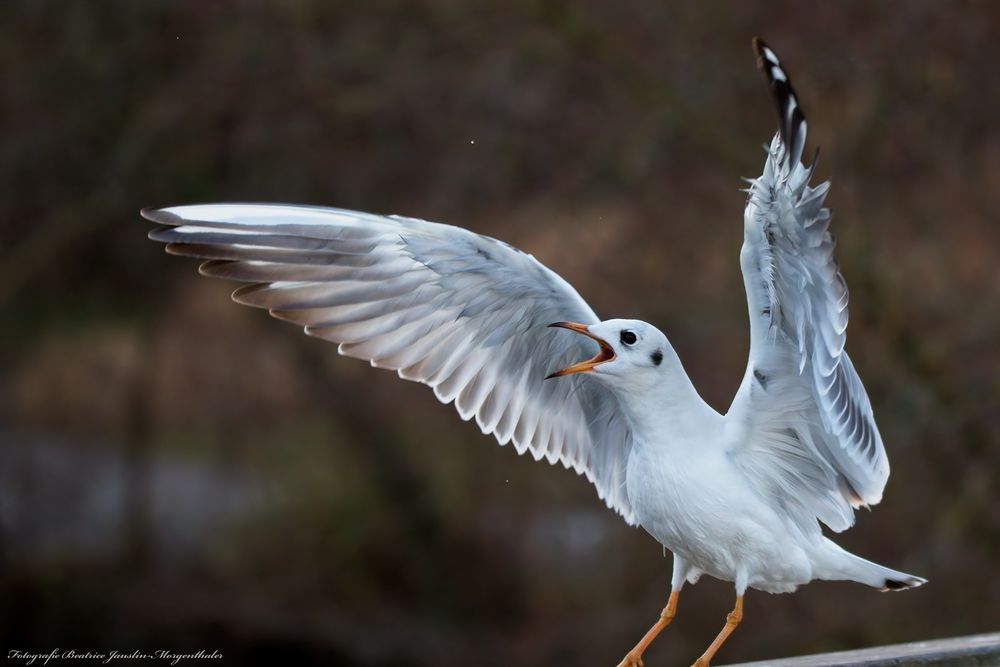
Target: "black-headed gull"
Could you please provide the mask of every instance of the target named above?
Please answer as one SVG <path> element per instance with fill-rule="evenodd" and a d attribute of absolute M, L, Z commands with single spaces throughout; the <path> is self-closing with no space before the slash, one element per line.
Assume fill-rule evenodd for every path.
<path fill-rule="evenodd" d="M 235 302 L 268 309 L 273 316 L 305 327 L 305 333 L 337 343 L 339 352 L 433 387 L 436 396 L 502 443 L 586 475 L 602 499 L 631 525 L 640 525 L 674 554 L 671 593 L 659 619 L 620 664 L 641 666 L 644 649 L 674 617 L 681 587 L 705 574 L 735 583 L 736 605 L 720 634 L 695 664 L 704 667 L 741 620 L 746 588 L 785 593 L 814 579 L 855 581 L 883 590 L 909 589 L 926 581 L 847 553 L 821 533 L 821 522 L 837 533 L 851 527 L 855 508 L 879 503 L 890 469 L 866 392 L 845 350 L 848 292 L 833 256 L 829 211 L 822 206 L 829 183 L 809 187 L 812 168 L 801 163 L 807 125 L 789 79 L 773 51 L 757 39 L 753 45 L 777 106 L 780 129 L 770 144 L 762 176 L 751 182 L 744 218 L 745 237 L 740 257 L 749 305 L 752 347 L 743 381 L 727 414 L 719 414 L 701 399 L 666 336 L 654 326 L 638 320 L 601 320 L 567 282 L 530 256 L 502 242 L 460 228 L 414 219 L 327 208 L 264 204 L 218 204 L 183 206 L 143 211 L 144 217 L 161 225 L 149 238 L 166 243 L 168 253 L 202 258 L 201 274 L 250 283 L 233 292 Z"/>

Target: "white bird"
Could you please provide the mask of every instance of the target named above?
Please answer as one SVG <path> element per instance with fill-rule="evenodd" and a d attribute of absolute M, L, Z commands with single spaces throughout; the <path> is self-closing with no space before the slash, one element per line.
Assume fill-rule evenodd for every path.
<path fill-rule="evenodd" d="M 641 526 L 674 554 L 671 593 L 659 619 L 619 665 L 640 666 L 645 648 L 674 617 L 681 587 L 705 574 L 736 584 L 736 604 L 720 634 L 694 665 L 705 667 L 741 620 L 746 588 L 785 593 L 815 579 L 856 581 L 884 591 L 911 588 L 926 580 L 872 563 L 844 550 L 822 534 L 821 523 L 837 533 L 851 527 L 855 508 L 879 503 L 890 469 L 867 394 L 845 349 L 848 291 L 833 256 L 829 211 L 822 206 L 829 183 L 809 187 L 812 168 L 801 163 L 807 125 L 787 74 L 771 49 L 755 39 L 758 62 L 770 86 L 780 120 L 761 175 L 748 188 L 741 263 L 749 306 L 751 347 L 743 382 L 724 416 L 702 401 L 665 334 L 646 322 L 618 319 L 602 321 L 567 282 L 530 256 L 502 242 L 460 228 L 409 218 L 305 206 L 242 204 L 193 205 L 143 211 L 144 218 L 163 225 L 149 234 L 170 253 L 202 258 L 201 274 L 251 283 L 233 292 L 235 302 L 267 309 L 275 317 L 304 326 L 306 333 L 337 343 L 339 352 L 432 387 L 437 398 L 518 452 L 572 468 L 592 481 L 599 496 L 629 524 Z M 570 365 L 594 349 L 591 359 Z"/>

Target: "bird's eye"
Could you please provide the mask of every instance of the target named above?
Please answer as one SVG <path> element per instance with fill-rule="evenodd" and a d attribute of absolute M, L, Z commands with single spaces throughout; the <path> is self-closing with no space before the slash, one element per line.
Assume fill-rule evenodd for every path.
<path fill-rule="evenodd" d="M 636 343 L 637 337 L 635 333 L 629 330 L 622 330 L 620 334 L 620 340 L 623 344 L 628 345 L 632 345 Z"/>

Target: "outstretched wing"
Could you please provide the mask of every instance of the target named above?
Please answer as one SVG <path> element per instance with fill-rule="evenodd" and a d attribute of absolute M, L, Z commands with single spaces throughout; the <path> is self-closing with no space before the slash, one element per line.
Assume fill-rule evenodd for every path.
<path fill-rule="evenodd" d="M 202 258 L 201 274 L 251 283 L 233 292 L 235 302 L 267 309 L 275 317 L 303 326 L 307 334 L 337 343 L 340 354 L 370 361 L 373 366 L 395 370 L 401 378 L 427 384 L 442 403 L 453 402 L 463 420 L 475 419 L 483 433 L 492 433 L 501 444 L 512 442 L 517 451 L 572 468 L 595 484 L 600 497 L 632 525 L 636 522 L 625 489 L 625 471 L 632 440 L 615 396 L 597 383 L 574 377 L 545 382 L 547 374 L 592 355 L 594 343 L 583 337 L 561 335 L 545 325 L 557 321 L 599 322 L 593 311 L 567 282 L 529 255 L 501 242 L 455 227 L 410 218 L 386 217 L 337 209 L 279 205 L 223 204 L 187 206 L 142 211 L 145 218 L 163 226 L 149 233 L 151 239 L 167 243 L 167 253 Z"/>
<path fill-rule="evenodd" d="M 745 436 L 733 453 L 764 493 L 776 496 L 808 522 L 817 517 L 838 532 L 853 524 L 853 507 L 879 503 L 890 470 L 867 394 L 844 348 L 848 318 L 848 290 L 833 255 L 835 243 L 828 229 L 831 213 L 822 206 L 829 183 L 809 187 L 813 166 L 805 167 L 801 160 L 806 134 L 806 122 L 788 77 L 771 48 L 755 39 L 758 62 L 770 86 L 779 114 L 779 131 L 770 145 L 763 174 L 751 183 L 745 214 L 745 241 L 740 255 L 751 320 L 751 345 L 749 362 L 744 379 L 730 412 L 746 426 Z"/>

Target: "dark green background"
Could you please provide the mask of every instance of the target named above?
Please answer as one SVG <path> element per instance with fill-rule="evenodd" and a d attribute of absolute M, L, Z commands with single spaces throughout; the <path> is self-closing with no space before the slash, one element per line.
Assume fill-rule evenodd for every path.
<path fill-rule="evenodd" d="M 769 40 L 793 74 L 831 190 L 840 262 L 852 292 L 849 350 L 868 389 L 894 469 L 883 503 L 839 539 L 850 550 L 931 579 L 921 590 L 889 595 L 848 584 L 816 583 L 791 596 L 748 595 L 745 622 L 719 655 L 722 662 L 979 632 L 1000 625 L 1000 511 L 996 483 L 1000 451 L 1000 109 L 998 5 L 986 2 L 703 3 L 620 2 L 42 2 L 4 2 L 0 18 L 0 649 L 220 649 L 229 665 L 282 657 L 296 664 L 387 665 L 614 665 L 658 614 L 667 594 L 670 566 L 657 543 L 604 508 L 584 480 L 499 448 L 422 388 L 336 355 L 333 347 L 227 300 L 229 286 L 197 277 L 194 263 L 165 256 L 136 214 L 142 206 L 225 200 L 290 201 L 410 215 L 469 227 L 525 248 L 574 284 L 602 316 L 642 317 L 665 330 L 707 401 L 725 411 L 744 370 L 748 331 L 738 259 L 744 198 L 738 177 L 758 175 L 775 120 L 749 46 L 755 33 Z M 688 664 L 709 644 L 732 604 L 731 585 L 708 580 L 685 590 L 677 621 L 647 655 L 647 664 Z"/>

